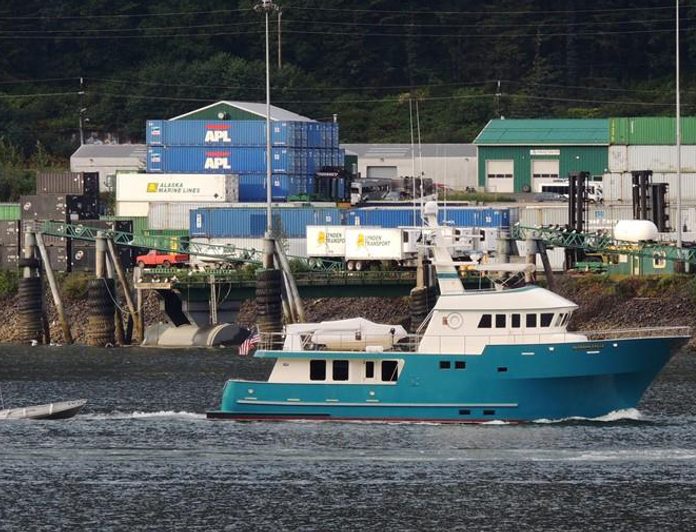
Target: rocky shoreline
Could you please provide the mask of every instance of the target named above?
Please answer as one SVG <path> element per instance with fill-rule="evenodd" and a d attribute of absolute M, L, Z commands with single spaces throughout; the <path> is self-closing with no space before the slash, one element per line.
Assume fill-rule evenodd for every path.
<path fill-rule="evenodd" d="M 689 276 L 671 276 L 613 279 L 602 276 L 584 275 L 564 275 L 557 279 L 558 293 L 580 305 L 568 327 L 572 330 L 597 330 L 617 328 L 634 328 L 676 326 L 691 326 L 696 335 L 696 279 Z M 376 322 L 408 325 L 410 319 L 408 298 L 332 298 L 310 299 L 304 301 L 307 321 L 319 321 L 360 316 Z M 0 299 L 0 343 L 17 343 L 19 338 L 17 307 L 17 294 Z M 64 302 L 73 335 L 77 343 L 84 343 L 87 325 L 87 301 L 81 298 L 75 298 Z M 145 316 L 147 325 L 166 321 L 166 315 L 160 310 L 158 297 L 151 291 L 145 301 Z M 50 295 L 46 293 L 44 297 L 53 343 L 63 343 L 62 333 Z M 237 322 L 244 326 L 253 325 L 256 317 L 254 301 L 244 301 Z M 689 345 L 696 349 L 696 337 L 692 337 Z"/>

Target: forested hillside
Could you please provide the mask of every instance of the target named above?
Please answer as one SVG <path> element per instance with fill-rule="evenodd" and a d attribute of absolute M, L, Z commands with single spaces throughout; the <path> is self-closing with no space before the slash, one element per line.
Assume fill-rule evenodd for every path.
<path fill-rule="evenodd" d="M 343 142 L 409 142 L 409 96 L 418 99 L 423 142 L 470 142 L 487 120 L 494 117 L 588 117 L 674 114 L 675 4 L 661 0 L 438 0 L 425 2 L 414 0 L 277 0 L 281 8 L 282 69 L 277 67 L 278 20 L 274 14 L 271 22 L 272 102 L 313 118 L 326 119 L 338 113 Z M 143 141 L 145 119 L 169 117 L 221 99 L 264 100 L 264 49 L 263 16 L 253 11 L 251 0 L 152 0 L 147 2 L 11 0 L 0 5 L 0 161 L 30 159 L 36 164 L 68 156 L 78 144 L 78 114 L 83 108 L 87 134 L 115 135 L 122 141 Z M 696 4 L 685 0 L 681 11 L 682 39 L 683 114 L 694 113 L 696 91 L 691 85 L 696 61 L 696 37 L 693 32 Z"/>

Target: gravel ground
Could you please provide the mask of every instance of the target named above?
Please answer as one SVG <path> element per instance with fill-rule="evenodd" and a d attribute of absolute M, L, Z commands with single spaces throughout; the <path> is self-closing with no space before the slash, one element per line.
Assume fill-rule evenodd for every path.
<path fill-rule="evenodd" d="M 652 277 L 616 279 L 585 274 L 560 276 L 557 280 L 558 292 L 579 305 L 568 328 L 574 330 L 598 330 L 602 329 L 667 326 L 691 326 L 696 334 L 696 278 L 688 276 Z M 409 325 L 408 297 L 394 298 L 331 298 L 309 299 L 304 301 L 306 318 L 309 322 L 359 317 L 363 317 L 376 322 Z M 17 295 L 0 302 L 0 342 L 9 343 L 17 341 Z M 78 342 L 84 339 L 87 323 L 87 306 L 84 300 L 65 302 L 73 335 Z M 159 307 L 158 297 L 151 292 L 145 302 L 146 325 L 166 321 L 166 317 Z M 62 334 L 50 296 L 47 291 L 45 295 L 45 302 L 51 327 L 51 336 L 54 342 L 62 343 Z M 238 317 L 238 324 L 250 327 L 255 321 L 255 302 L 245 300 Z M 696 349 L 696 337 L 690 343 Z"/>

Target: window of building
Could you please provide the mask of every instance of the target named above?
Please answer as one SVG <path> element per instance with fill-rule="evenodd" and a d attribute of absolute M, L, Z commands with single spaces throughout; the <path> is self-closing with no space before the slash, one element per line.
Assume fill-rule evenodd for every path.
<path fill-rule="evenodd" d="M 491 328 L 492 324 L 492 319 L 491 314 L 483 314 L 478 325 L 478 328 Z"/>
<path fill-rule="evenodd" d="M 349 377 L 349 360 L 334 360 L 332 370 L 333 368 L 332 377 L 334 381 L 347 381 Z"/>
<path fill-rule="evenodd" d="M 540 326 L 543 327 L 550 327 L 551 324 L 553 319 L 554 315 L 553 313 L 541 313 L 540 318 Z"/>
<path fill-rule="evenodd" d="M 374 362 L 372 361 L 366 361 L 365 364 L 365 378 L 370 379 L 374 378 Z"/>
<path fill-rule="evenodd" d="M 506 326 L 506 315 L 504 314 L 496 314 L 495 321 L 496 319 L 496 325 L 495 323 L 496 328 L 505 328 Z"/>
<path fill-rule="evenodd" d="M 381 380 L 387 382 L 396 382 L 398 379 L 398 361 L 382 361 L 381 370 Z"/>
<path fill-rule="evenodd" d="M 326 380 L 326 360 L 310 360 L 310 380 L 315 381 L 321 381 Z"/>
<path fill-rule="evenodd" d="M 520 328 L 521 324 L 520 318 L 520 314 L 512 314 L 511 317 L 511 327 L 514 328 Z"/>
<path fill-rule="evenodd" d="M 535 314 L 527 314 L 526 317 L 526 327 L 529 328 L 535 328 L 537 325 L 537 315 Z"/>

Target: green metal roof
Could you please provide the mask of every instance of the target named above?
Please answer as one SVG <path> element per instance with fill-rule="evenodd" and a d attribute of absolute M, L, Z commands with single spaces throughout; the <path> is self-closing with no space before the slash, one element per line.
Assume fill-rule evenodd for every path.
<path fill-rule="evenodd" d="M 494 119 L 489 122 L 474 140 L 474 144 L 481 145 L 547 145 L 551 146 L 568 145 L 609 145 L 609 134 L 608 119 Z"/>

